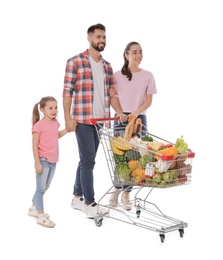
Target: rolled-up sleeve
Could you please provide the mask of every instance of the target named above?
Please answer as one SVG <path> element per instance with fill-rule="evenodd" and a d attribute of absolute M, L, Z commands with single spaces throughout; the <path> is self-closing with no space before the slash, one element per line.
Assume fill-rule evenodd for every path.
<path fill-rule="evenodd" d="M 73 95 L 74 89 L 75 84 L 76 80 L 77 69 L 73 59 L 69 59 L 67 62 L 65 70 L 64 82 L 63 91 L 63 97 L 69 97 Z"/>

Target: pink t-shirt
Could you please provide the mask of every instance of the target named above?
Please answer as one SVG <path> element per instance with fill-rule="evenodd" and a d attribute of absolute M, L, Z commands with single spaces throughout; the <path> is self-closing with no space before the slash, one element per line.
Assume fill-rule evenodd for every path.
<path fill-rule="evenodd" d="M 132 73 L 134 75 L 133 76 L 130 82 L 128 78 L 119 71 L 115 72 L 114 75 L 116 80 L 117 86 L 117 92 L 123 112 L 127 112 L 131 113 L 138 109 L 145 101 L 146 95 L 149 94 L 156 94 L 157 92 L 155 81 L 155 80 L 151 72 L 142 69 L 141 71 Z M 146 114 L 146 111 L 140 114 Z"/>
<path fill-rule="evenodd" d="M 59 157 L 58 138 L 58 129 L 60 126 L 59 121 L 58 123 L 57 119 L 54 119 L 50 121 L 40 120 L 33 126 L 32 132 L 35 132 L 40 134 L 38 149 L 39 147 L 39 156 L 47 159 L 47 161 L 53 163 L 58 162 Z"/>

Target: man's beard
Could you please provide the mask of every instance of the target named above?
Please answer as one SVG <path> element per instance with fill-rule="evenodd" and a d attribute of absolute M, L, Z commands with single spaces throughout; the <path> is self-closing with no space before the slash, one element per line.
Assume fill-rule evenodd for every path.
<path fill-rule="evenodd" d="M 105 46 L 105 44 L 101 47 L 100 47 L 92 42 L 91 45 L 94 49 L 100 52 L 104 50 Z"/>

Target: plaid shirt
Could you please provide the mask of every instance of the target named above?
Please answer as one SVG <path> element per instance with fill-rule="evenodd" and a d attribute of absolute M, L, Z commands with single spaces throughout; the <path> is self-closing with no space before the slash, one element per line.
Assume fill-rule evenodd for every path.
<path fill-rule="evenodd" d="M 72 97 L 72 106 L 71 115 L 76 121 L 80 123 L 91 124 L 89 119 L 93 117 L 94 88 L 94 83 L 89 58 L 89 54 L 87 49 L 86 51 L 75 56 L 71 58 L 67 61 L 64 80 L 63 97 Z M 111 65 L 101 57 L 103 63 L 104 83 L 104 94 L 105 92 L 104 101 L 105 106 L 104 111 L 104 118 L 110 118 L 110 98 L 111 98 L 109 90 L 112 88 L 115 88 L 115 80 L 113 75 L 113 71 Z"/>

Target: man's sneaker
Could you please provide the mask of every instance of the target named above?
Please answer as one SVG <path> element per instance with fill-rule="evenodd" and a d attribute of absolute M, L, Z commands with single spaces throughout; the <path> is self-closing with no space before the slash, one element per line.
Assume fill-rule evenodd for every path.
<path fill-rule="evenodd" d="M 73 198 L 71 203 L 71 207 L 74 209 L 80 210 L 84 212 L 86 212 L 86 205 L 83 198 Z"/>
<path fill-rule="evenodd" d="M 37 218 L 38 216 L 38 212 L 35 208 L 31 207 L 28 212 L 28 214 L 29 216 Z"/>
<path fill-rule="evenodd" d="M 37 220 L 37 224 L 41 225 L 45 227 L 51 228 L 55 227 L 55 223 L 54 222 L 50 220 L 50 216 L 47 214 L 42 214 L 38 216 Z"/>
<path fill-rule="evenodd" d="M 110 197 L 109 202 L 109 206 L 113 207 L 117 207 L 118 205 L 118 198 L 121 191 L 115 188 L 114 188 Z"/>
<path fill-rule="evenodd" d="M 94 218 L 100 214 L 104 215 L 108 213 L 108 209 L 99 207 L 99 205 L 98 204 L 94 202 L 95 203 L 93 203 L 90 205 L 86 207 L 86 214 L 87 218 Z"/>
<path fill-rule="evenodd" d="M 123 192 L 122 195 L 121 200 L 122 204 L 122 208 L 125 210 L 130 210 L 132 209 L 132 205 L 130 201 L 129 194 L 131 192 Z"/>

